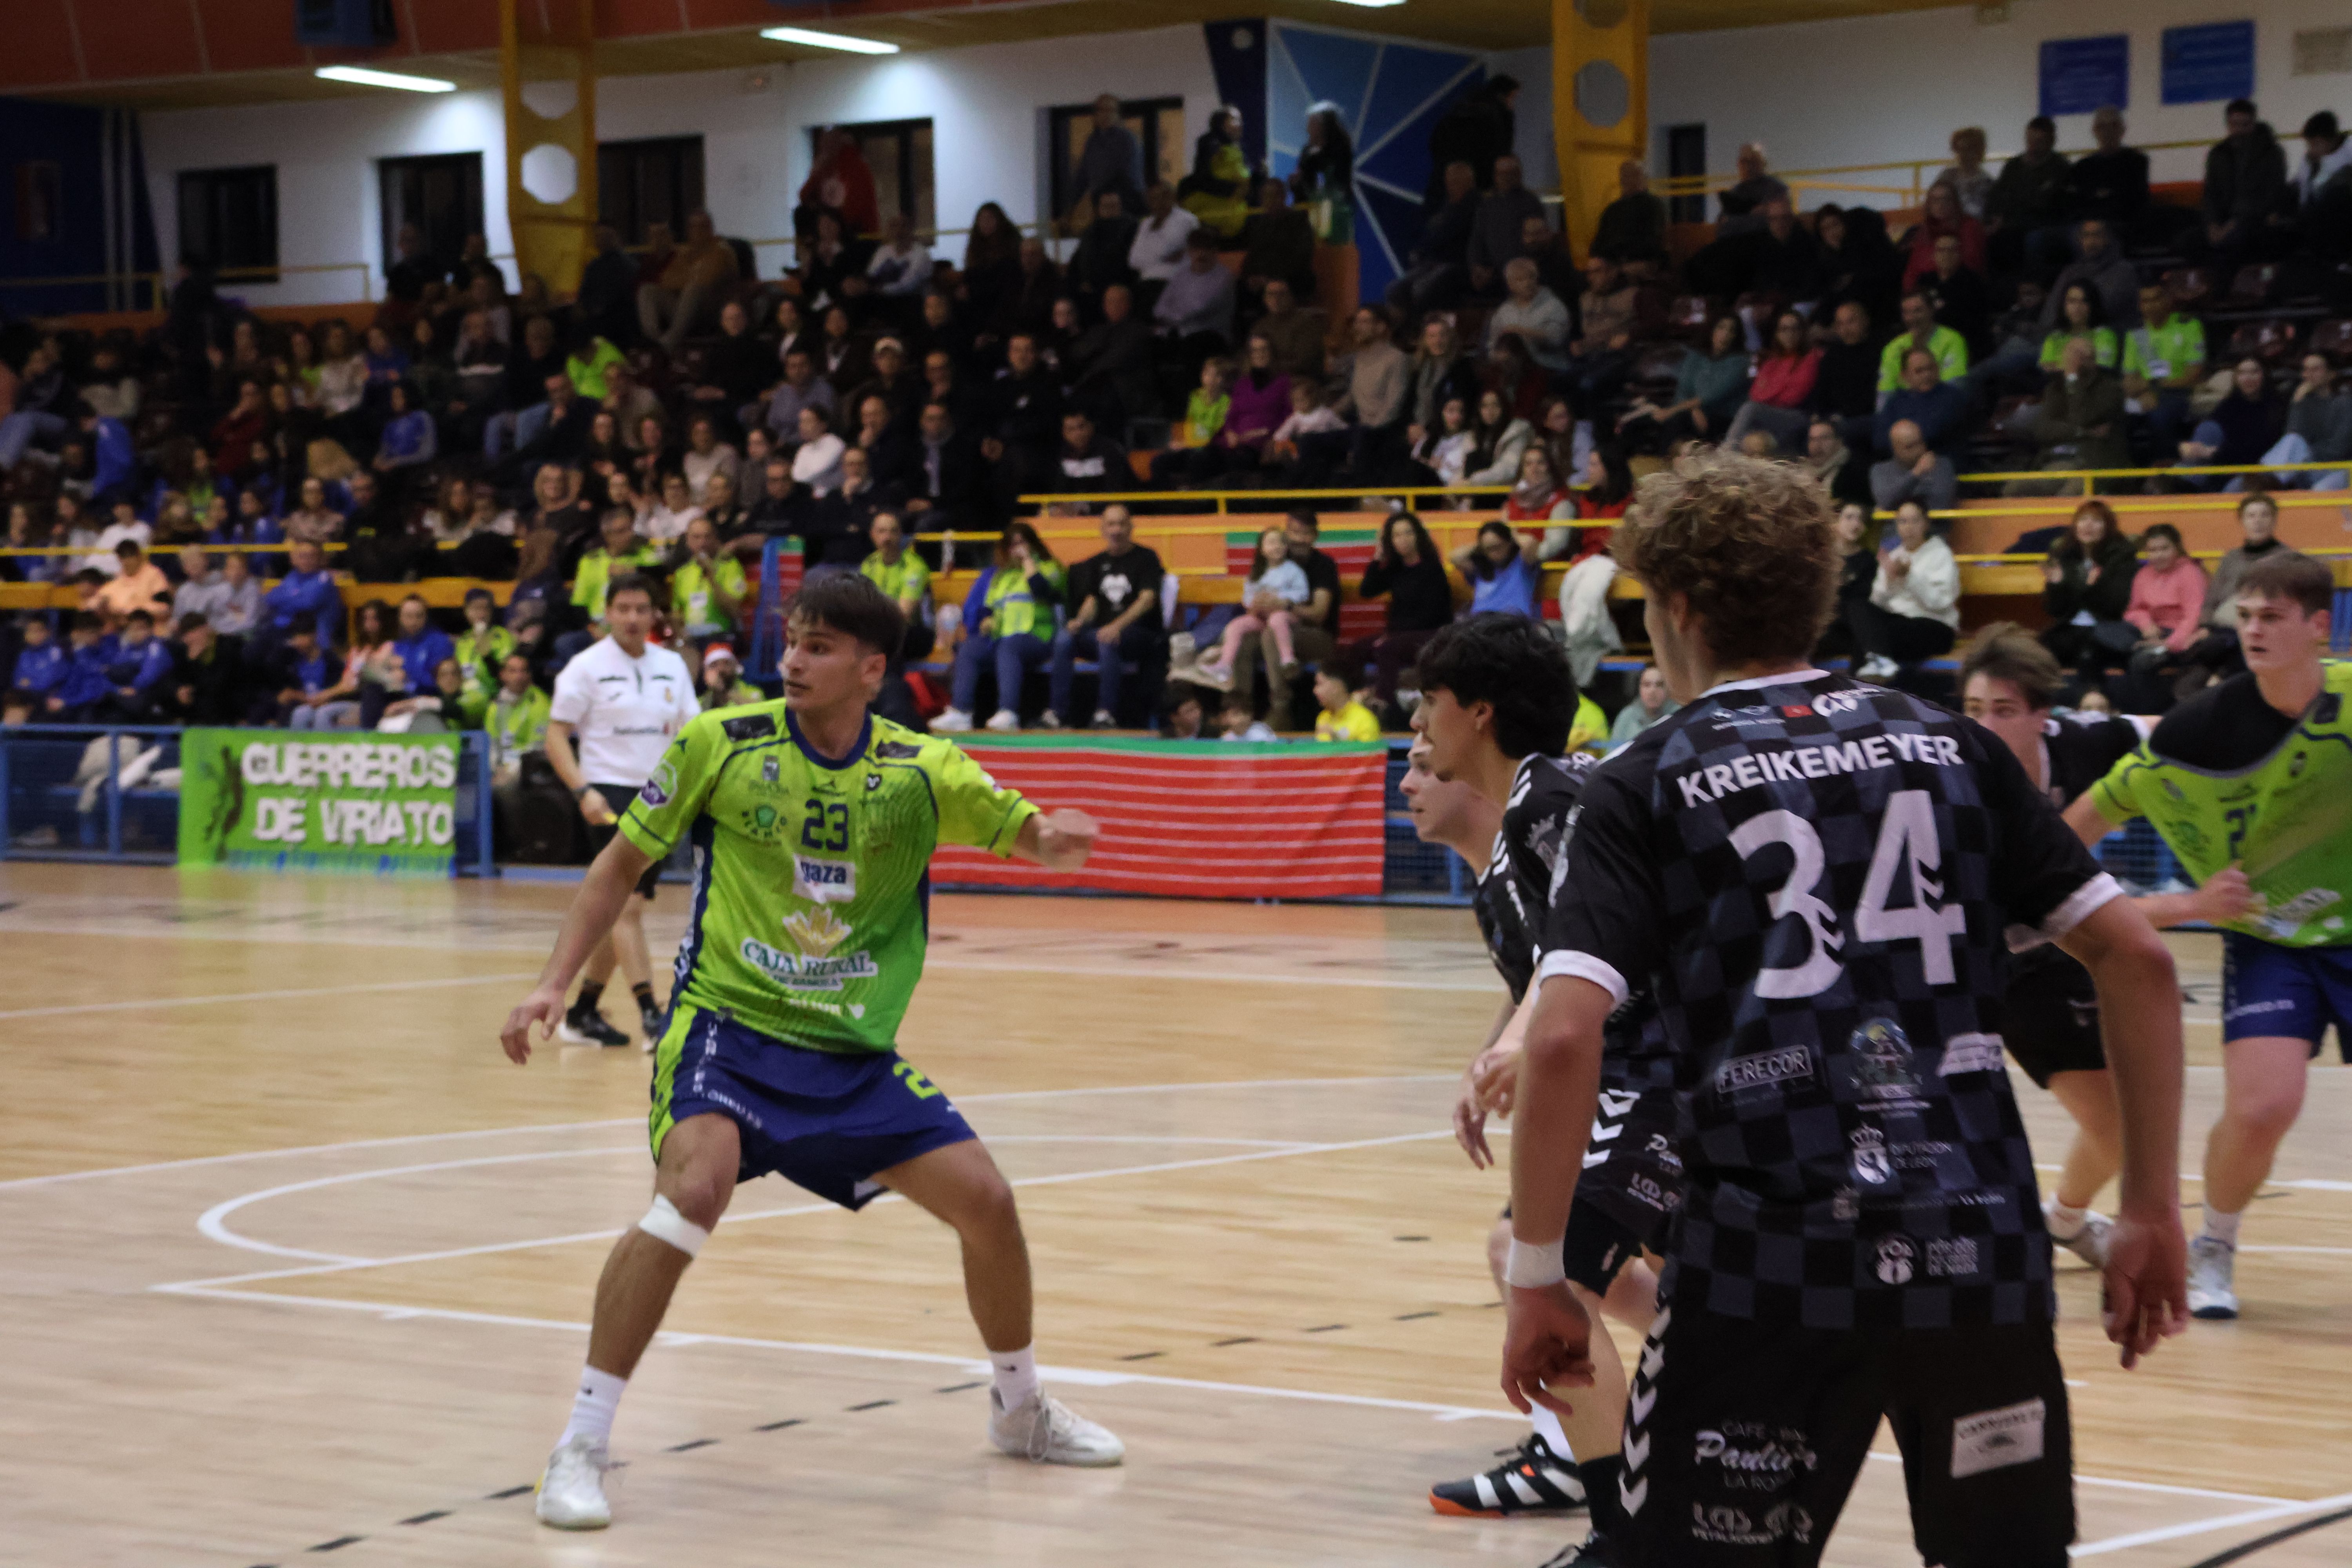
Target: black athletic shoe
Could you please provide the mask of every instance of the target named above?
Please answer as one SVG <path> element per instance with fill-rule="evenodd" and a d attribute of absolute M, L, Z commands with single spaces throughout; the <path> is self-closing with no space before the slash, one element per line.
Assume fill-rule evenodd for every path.
<path fill-rule="evenodd" d="M 1565 1548 L 1543 1564 L 1541 1568 L 1617 1568 L 1618 1559 L 1602 1532 L 1597 1530 L 1590 1533 L 1583 1542 Z"/>
<path fill-rule="evenodd" d="M 1587 1506 L 1584 1487 L 1569 1462 L 1555 1457 L 1540 1435 L 1531 1432 L 1517 1447 L 1497 1451 L 1506 1462 L 1488 1471 L 1462 1480 L 1438 1484 L 1431 1489 L 1430 1502 L 1433 1511 L 1449 1516 L 1495 1518 L 1536 1513 L 1575 1511 Z"/>
<path fill-rule="evenodd" d="M 566 1014 L 557 1031 L 557 1039 L 563 1043 L 593 1045 L 607 1047 L 626 1047 L 630 1042 L 628 1037 L 617 1029 L 596 1010 L 575 1006 Z"/>
<path fill-rule="evenodd" d="M 657 1005 L 647 1005 L 641 1008 L 642 1048 L 647 1054 L 654 1052 L 663 1033 L 665 1011 Z"/>

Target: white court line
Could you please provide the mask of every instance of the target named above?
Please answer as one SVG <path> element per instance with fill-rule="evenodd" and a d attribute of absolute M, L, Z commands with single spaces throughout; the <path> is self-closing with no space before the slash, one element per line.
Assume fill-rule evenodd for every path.
<path fill-rule="evenodd" d="M 2074 1479 L 2078 1484 L 2174 1496 L 2185 1496 L 2273 1506 L 2284 1500 L 2259 1494 L 2250 1494 L 2157 1482 L 2077 1475 Z M 1874 1461 L 1899 1463 L 1903 1460 L 1900 1453 L 1872 1449 L 1865 1457 Z M 2067 1380 L 2070 1385 L 2080 1385 L 2079 1380 Z"/>
<path fill-rule="evenodd" d="M 2301 1502 L 2283 1500 L 2271 1506 L 2207 1520 L 2112 1537 L 2070 1548 L 2070 1555 L 2076 1557 L 2095 1556 L 2240 1526 L 2320 1512 L 2335 1507 L 2352 1506 L 2352 1492 Z"/>
<path fill-rule="evenodd" d="M 148 1287 L 152 1290 L 178 1293 L 194 1287 L 216 1287 L 533 1249 L 619 1237 L 628 1226 L 378 1258 L 357 1258 Z M 1343 1142 L 1286 1146 L 1245 1153 L 1023 1178 L 1009 1182 L 1015 1188 L 1065 1184 L 1076 1182 L 1225 1165 L 1314 1153 L 1342 1152 L 1453 1137 L 1451 1128 Z M 720 1224 L 836 1211 L 840 1205 L 821 1202 L 775 1209 L 730 1212 L 721 1216 Z M 556 1157 L 561 1154 L 530 1154 L 399 1168 L 409 1172 Z M 350 1173 L 275 1190 L 283 1192 L 331 1184 L 384 1173 Z M 901 1201 L 893 1194 L 876 1201 Z M 242 1245 L 218 1234 L 212 1238 Z M 581 1153 L 607 1153 L 610 1150 L 576 1152 Z M 276 1247 L 261 1247 L 255 1250 L 278 1251 Z"/>
<path fill-rule="evenodd" d="M 372 1169 L 338 1174 L 255 1191 L 217 1204 L 199 1217 L 196 1228 L 211 1240 L 247 1250 L 331 1264 L 361 1265 L 381 1261 L 373 1258 L 297 1248 L 264 1242 L 227 1228 L 226 1217 L 249 1205 L 284 1195 L 362 1181 L 439 1171 L 568 1158 L 643 1154 L 642 1144 L 539 1152 Z M 990 1140 L 994 1144 L 1048 1142 L 1169 1145 L 1242 1146 L 1297 1152 L 1313 1152 L 1325 1146 L 1299 1141 L 1136 1135 L 1013 1135 Z M 741 1218 L 765 1217 L 769 1214 L 811 1212 L 803 1207 L 786 1210 L 746 1213 Z"/>
<path fill-rule="evenodd" d="M 644 1125 L 643 1116 L 567 1123 L 520 1125 L 501 1128 L 416 1134 L 219 1154 L 119 1167 L 103 1167 L 0 1181 L 0 1192 L 111 1176 L 144 1173 L 251 1160 L 400 1145 L 425 1142 L 529 1134 Z M 960 1103 L 1160 1092 L 1314 1086 L 1451 1081 L 1459 1074 L 1405 1074 L 1338 1078 L 1235 1080 L 1136 1086 L 1107 1086 L 955 1095 Z"/>
<path fill-rule="evenodd" d="M 310 998 L 362 993 L 414 991 L 532 980 L 538 976 L 535 972 L 441 977 L 393 982 L 354 984 L 339 986 L 173 996 L 0 1011 L 0 1020 L 107 1013 L 154 1008 Z"/>

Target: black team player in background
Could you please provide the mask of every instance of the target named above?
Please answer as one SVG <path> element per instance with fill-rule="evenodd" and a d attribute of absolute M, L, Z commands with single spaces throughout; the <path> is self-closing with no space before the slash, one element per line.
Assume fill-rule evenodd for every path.
<path fill-rule="evenodd" d="M 1657 1316 L 1634 1381 L 1626 1427 L 1617 1568 L 1817 1564 L 1882 1416 L 1902 1447 L 1916 1549 L 1941 1568 L 2063 1568 L 2074 1531 L 2067 1395 L 2054 1344 L 2051 1246 L 2000 1041 L 2008 926 L 2032 926 L 2084 963 L 2096 983 L 2123 1125 L 2122 1198 L 2105 1270 L 2105 1325 L 2127 1368 L 2185 1322 L 2185 1249 L 2176 1197 L 2182 1059 L 2179 995 L 2168 951 L 1998 741 L 1976 724 L 1915 699 L 1808 668 L 1805 658 L 1831 609 L 1837 567 L 1830 508 L 1819 486 L 1789 468 L 1720 453 L 1691 458 L 1643 482 L 1613 552 L 1647 591 L 1646 625 L 1679 711 L 1599 769 L 1583 790 L 1544 932 L 1512 1145 L 1514 1241 L 1502 1387 L 1516 1405 L 1571 1405 L 1592 1378 L 1591 1321 L 1566 1287 L 1560 1245 L 1601 1089 L 1605 1021 L 1637 987 L 1653 991 L 1675 1063 L 1686 1185 Z"/>

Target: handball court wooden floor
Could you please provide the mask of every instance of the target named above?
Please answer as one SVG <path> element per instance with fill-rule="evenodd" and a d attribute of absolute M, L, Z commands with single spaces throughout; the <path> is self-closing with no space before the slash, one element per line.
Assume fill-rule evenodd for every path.
<path fill-rule="evenodd" d="M 1442 1521 L 1423 1495 L 1520 1436 L 1495 1386 L 1499 1321 L 1480 1247 L 1505 1182 L 1470 1168 L 1445 1131 L 1454 1081 L 1500 996 L 1465 911 L 973 898 L 939 900 L 932 963 L 904 1031 L 908 1057 L 958 1097 L 1023 1192 L 1050 1385 L 1127 1438 L 1123 1469 L 1046 1472 L 997 1457 L 983 1442 L 985 1387 L 948 1236 L 902 1203 L 848 1216 L 775 1180 L 744 1188 L 632 1386 L 615 1433 L 614 1528 L 566 1537 L 536 1527 L 527 1493 L 565 1412 L 595 1275 L 614 1233 L 644 1210 L 646 1058 L 635 1051 L 550 1050 L 523 1070 L 499 1057 L 495 1028 L 541 962 L 567 886 L 390 882 L 0 865 L 0 950 L 8 956 L 0 1152 L 0 1563 L 71 1565 L 516 1564 L 1538 1563 L 1582 1522 Z M 2352 1074 L 2327 1065 L 2245 1234 L 2242 1322 L 2199 1326 L 2126 1375 L 2096 1331 L 2095 1277 L 2062 1257 L 2062 1339 L 2075 1402 L 2082 1546 L 2118 1565 L 2188 1565 L 2351 1506 Z M 1914 1563 L 1894 1463 L 1871 1463 L 1828 1554 L 1844 1568 Z M 2215 942 L 2181 938 L 2191 1036 L 2188 1170 L 2218 1100 Z M 2352 1561 L 2350 1519 L 2263 1547 L 2256 1568 Z M 2019 1079 L 2041 1159 L 2063 1152 L 2063 1113 Z M 682 925 L 680 892 L 667 889 L 652 923 L 664 951 Z"/>

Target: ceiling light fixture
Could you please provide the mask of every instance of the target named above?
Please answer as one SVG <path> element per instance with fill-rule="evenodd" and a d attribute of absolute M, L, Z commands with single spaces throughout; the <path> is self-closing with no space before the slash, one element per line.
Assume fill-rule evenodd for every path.
<path fill-rule="evenodd" d="M 457 83 L 443 79 L 345 66 L 317 68 L 313 75 L 320 79 L 365 86 L 426 93 L 442 93 L 457 90 Z"/>
<path fill-rule="evenodd" d="M 887 55 L 900 52 L 899 46 L 882 41 L 788 26 L 775 26 L 760 30 L 761 37 L 774 41 L 868 55 Z"/>
<path fill-rule="evenodd" d="M 1387 7 L 1403 4 L 1405 0 L 1339 0 L 1339 3 L 1370 8 Z"/>

